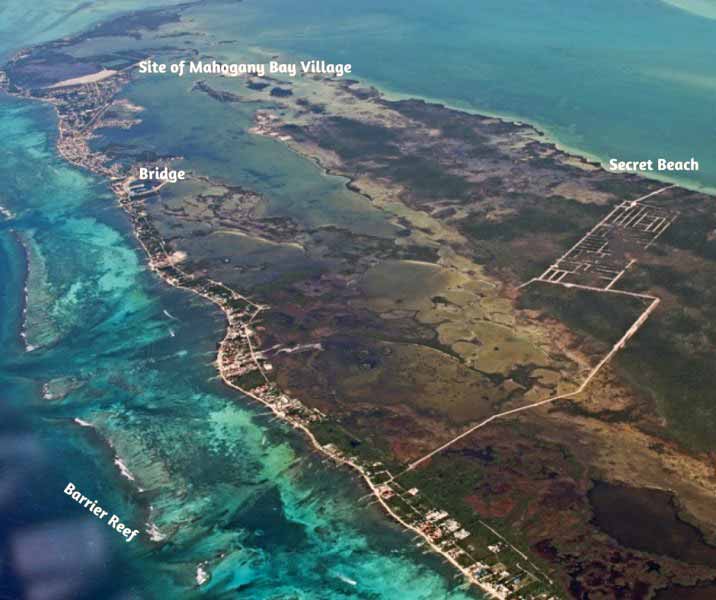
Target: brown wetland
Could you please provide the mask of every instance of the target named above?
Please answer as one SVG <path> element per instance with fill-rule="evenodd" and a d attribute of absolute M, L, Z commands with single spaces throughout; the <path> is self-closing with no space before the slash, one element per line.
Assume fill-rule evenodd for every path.
<path fill-rule="evenodd" d="M 667 556 L 692 563 L 716 566 L 716 548 L 706 543 L 699 529 L 681 519 L 674 504 L 672 494 L 660 490 L 645 488 L 634 488 L 601 482 L 597 482 L 590 492 L 589 497 L 594 514 L 593 523 L 624 546 L 649 553 Z"/>

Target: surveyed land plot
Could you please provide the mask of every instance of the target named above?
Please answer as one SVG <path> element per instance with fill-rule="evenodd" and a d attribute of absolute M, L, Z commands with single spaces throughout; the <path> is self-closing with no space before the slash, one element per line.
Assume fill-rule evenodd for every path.
<path fill-rule="evenodd" d="M 625 273 L 639 258 L 668 228 L 678 216 L 678 212 L 649 203 L 649 199 L 673 186 L 669 186 L 636 200 L 623 202 L 618 205 L 554 263 L 539 276 L 537 280 L 558 283 L 580 285 L 603 289 L 611 289 Z"/>
<path fill-rule="evenodd" d="M 548 405 L 561 400 L 573 399 L 583 392 L 599 373 L 642 327 L 661 301 L 656 296 L 612 288 L 636 260 L 632 253 L 646 251 L 676 219 L 678 212 L 645 202 L 674 187 L 673 185 L 661 188 L 635 200 L 622 202 L 612 210 L 541 275 L 530 280 L 521 286 L 520 308 L 537 310 L 560 320 L 575 334 L 575 342 L 587 356 L 601 356 L 579 383 L 570 385 L 572 389 L 532 402 L 503 410 L 473 425 L 450 440 L 409 464 L 396 478 L 418 467 L 494 421 Z"/>

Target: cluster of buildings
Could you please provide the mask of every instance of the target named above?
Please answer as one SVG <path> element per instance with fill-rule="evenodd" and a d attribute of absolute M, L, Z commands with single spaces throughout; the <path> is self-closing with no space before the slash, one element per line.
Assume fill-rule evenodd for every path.
<path fill-rule="evenodd" d="M 543 600 L 558 600 L 557 597 L 548 593 L 525 593 L 524 588 L 534 582 L 533 576 L 525 571 L 521 571 L 516 574 L 511 573 L 504 564 L 498 562 L 491 564 L 485 562 L 477 561 L 470 567 L 477 581 L 484 585 L 488 585 L 501 597 L 512 599 Z"/>
<path fill-rule="evenodd" d="M 499 555 L 509 548 L 502 542 L 497 542 L 486 547 L 494 558 L 477 560 L 472 556 L 474 549 L 468 541 L 472 534 L 446 511 L 429 505 L 415 486 L 404 491 L 381 462 L 370 462 L 353 455 L 348 455 L 334 443 L 322 444 L 321 448 L 328 456 L 341 463 L 348 462 L 361 470 L 371 481 L 375 493 L 389 505 L 407 524 L 420 533 L 435 547 L 462 567 L 465 573 L 495 598 L 514 600 L 558 600 L 548 593 L 531 591 L 540 580 L 522 567 L 515 575 L 500 559 Z M 253 317 L 256 306 L 247 304 L 244 308 L 225 308 L 231 326 L 222 346 L 220 365 L 223 375 L 229 382 L 270 407 L 276 415 L 287 420 L 290 424 L 308 429 L 312 423 L 323 421 L 327 417 L 321 411 L 307 407 L 298 400 L 282 393 L 265 375 L 269 364 L 262 353 L 253 351 L 250 339 L 254 334 L 247 324 Z M 241 386 L 253 377 L 257 383 L 248 391 Z"/>
<path fill-rule="evenodd" d="M 390 472 L 379 462 L 368 464 L 355 456 L 347 456 L 333 444 L 327 444 L 322 448 L 337 461 L 347 460 L 359 467 L 374 485 L 374 491 L 403 521 L 429 541 L 431 545 L 460 566 L 464 574 L 495 598 L 507 600 L 557 600 L 556 596 L 546 592 L 535 590 L 541 579 L 518 565 L 518 573 L 511 572 L 498 556 L 503 552 L 509 550 L 508 545 L 500 541 L 486 547 L 493 557 L 484 557 L 479 560 L 474 557 L 475 550 L 468 540 L 472 534 L 445 510 L 432 507 L 416 487 L 405 490 L 394 479 Z"/>
<path fill-rule="evenodd" d="M 255 333 L 247 324 L 261 308 L 238 296 L 227 301 L 220 298 L 217 302 L 223 306 L 229 322 L 229 329 L 222 343 L 218 360 L 222 376 L 233 386 L 258 399 L 271 408 L 277 416 L 284 418 L 290 417 L 291 424 L 304 426 L 324 420 L 326 416 L 320 410 L 308 407 L 298 400 L 283 394 L 280 390 L 266 375 L 273 367 L 263 353 L 254 351 L 251 341 Z"/>
<path fill-rule="evenodd" d="M 280 417 L 290 416 L 293 421 L 306 425 L 324 420 L 327 416 L 317 409 L 307 407 L 297 399 L 289 397 L 280 393 L 275 385 L 268 384 L 261 389 L 262 397 L 269 399 L 272 407 Z"/>
<path fill-rule="evenodd" d="M 451 536 L 457 540 L 463 540 L 470 535 L 468 531 L 464 529 L 458 521 L 449 517 L 449 513 L 443 510 L 433 510 L 425 515 L 425 520 L 421 522 L 418 528 L 425 533 L 426 533 L 431 541 L 437 541 Z"/>
<path fill-rule="evenodd" d="M 477 583 L 493 597 L 508 600 L 557 600 L 555 596 L 543 591 L 539 578 L 519 565 L 516 573 L 505 565 L 499 558 L 502 553 L 510 550 L 509 546 L 501 541 L 488 545 L 487 550 L 492 556 L 487 555 L 477 559 L 473 556 L 476 552 L 470 541 L 471 533 L 445 510 L 436 508 L 424 498 L 416 487 L 405 490 L 391 478 L 380 485 L 376 486 L 376 491 L 403 520 L 415 530 L 419 532 L 435 547 L 461 567 L 464 573 Z"/>
<path fill-rule="evenodd" d="M 123 168 L 119 163 L 113 163 L 106 155 L 89 149 L 88 142 L 95 128 L 105 125 L 102 118 L 112 103 L 116 93 L 126 82 L 127 74 L 119 73 L 111 77 L 98 81 L 64 86 L 34 89 L 24 94 L 50 102 L 54 105 L 59 118 L 59 134 L 57 144 L 58 151 L 69 162 L 114 180 L 121 176 Z M 115 117 L 112 121 L 116 126 L 121 120 Z"/>
<path fill-rule="evenodd" d="M 90 150 L 88 141 L 95 129 L 100 126 L 110 125 L 102 119 L 112 103 L 117 92 L 128 81 L 128 75 L 123 72 L 111 72 L 113 75 L 95 79 L 91 76 L 69 80 L 47 87 L 19 88 L 12 83 L 5 72 L 0 71 L 0 89 L 11 91 L 15 95 L 43 100 L 53 104 L 59 119 L 57 147 L 60 155 L 71 163 L 112 179 L 121 178 L 123 167 L 118 163 L 112 163 L 108 157 L 102 153 Z M 123 126 L 124 120 L 115 116 L 110 119 L 113 126 Z M 18 61 L 25 57 L 21 52 L 13 60 Z"/>

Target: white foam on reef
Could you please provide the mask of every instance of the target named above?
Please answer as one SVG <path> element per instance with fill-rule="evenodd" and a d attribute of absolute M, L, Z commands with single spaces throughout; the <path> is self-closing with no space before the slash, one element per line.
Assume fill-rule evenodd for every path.
<path fill-rule="evenodd" d="M 196 581 L 199 586 L 205 583 L 209 580 L 209 575 L 208 573 L 201 564 L 197 567 L 196 574 Z"/>
<path fill-rule="evenodd" d="M 22 322 L 20 335 L 23 341 L 25 348 L 25 352 L 31 352 L 38 348 L 35 345 L 28 343 L 27 339 L 28 335 L 28 321 L 27 317 L 28 313 L 29 297 L 29 291 L 27 279 L 23 288 L 23 297 L 24 297 L 22 313 Z M 26 243 L 21 237 L 20 241 L 25 253 L 26 260 L 29 270 L 30 258 L 30 253 Z"/>
<path fill-rule="evenodd" d="M 132 473 L 127 466 L 119 456 L 115 455 L 114 463 L 119 469 L 123 477 L 136 484 L 136 477 Z M 136 489 L 139 492 L 143 492 L 145 489 L 137 485 Z"/>
<path fill-rule="evenodd" d="M 14 219 L 15 215 L 8 209 L 0 205 L 0 216 L 1 216 L 8 220 Z"/>
<path fill-rule="evenodd" d="M 161 532 L 155 523 L 149 520 L 146 524 L 146 530 L 148 534 L 151 541 L 158 542 L 162 541 L 166 539 L 166 535 L 162 534 Z"/>
<path fill-rule="evenodd" d="M 26 283 L 23 289 L 24 297 L 24 301 L 22 313 L 22 326 L 20 335 L 23 341 L 25 348 L 25 352 L 31 352 L 37 348 L 33 345 L 27 342 L 27 315 L 28 311 L 27 308 L 29 300 L 29 291 Z"/>
<path fill-rule="evenodd" d="M 115 457 L 114 464 L 118 467 L 120 471 L 123 476 L 131 481 L 136 481 L 134 476 L 120 457 Z"/>
<path fill-rule="evenodd" d="M 122 475 L 127 479 L 133 482 L 137 482 L 135 477 L 120 457 L 115 454 L 114 463 L 119 469 Z M 83 427 L 94 428 L 94 425 L 80 418 L 76 417 L 73 422 Z M 107 440 L 110 447 L 114 450 L 114 447 L 111 441 Z M 137 488 L 140 492 L 145 491 L 139 485 Z M 157 534 L 161 535 L 155 525 Z"/>

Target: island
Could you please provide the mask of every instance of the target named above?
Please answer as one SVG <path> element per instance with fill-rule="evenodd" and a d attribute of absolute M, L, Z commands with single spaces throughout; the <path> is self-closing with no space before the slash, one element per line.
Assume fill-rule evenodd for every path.
<path fill-rule="evenodd" d="M 192 28 L 185 11 L 202 9 L 189 5 L 123 16 L 79 35 L 21 51 L 3 68 L 0 85 L 8 93 L 53 104 L 58 118 L 57 150 L 69 162 L 106 178 L 129 219 L 152 270 L 170 285 L 190 291 L 215 304 L 226 315 L 226 333 L 218 343 L 216 366 L 224 383 L 237 391 L 237 401 L 258 402 L 306 436 L 315 450 L 356 472 L 382 510 L 451 564 L 469 582 L 493 598 L 678 598 L 683 591 L 712 595 L 716 557 L 716 524 L 712 394 L 716 376 L 710 366 L 716 331 L 712 282 L 716 273 L 716 215 L 710 195 L 629 173 L 611 173 L 592 161 L 564 152 L 531 125 L 462 111 L 418 99 L 393 100 L 359 81 L 308 72 L 286 80 L 275 74 L 184 78 L 180 102 L 227 111 L 252 110 L 250 136 L 313 161 L 326 178 L 341 178 L 344 196 L 294 207 L 209 169 L 200 159 L 130 137 L 152 112 L 133 98 L 133 88 L 149 81 L 137 66 L 158 54 L 168 57 L 187 55 L 187 38 L 174 47 L 167 36 Z M 117 37 L 116 47 L 88 53 L 86 40 Z M 199 35 L 189 38 L 197 58 L 211 58 Z M 219 122 L 205 137 L 226 135 Z M 143 50 L 132 50 L 126 41 L 140 38 Z"/>

